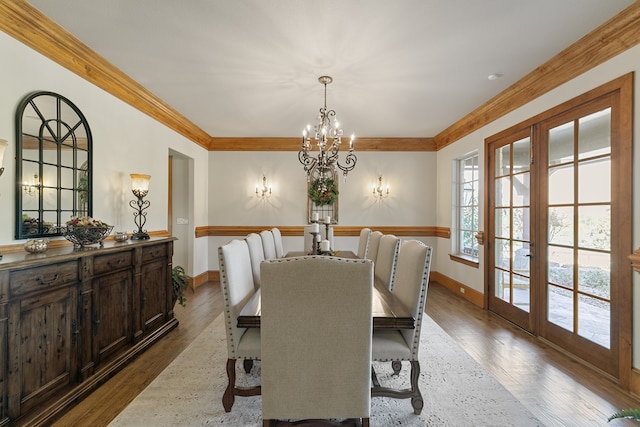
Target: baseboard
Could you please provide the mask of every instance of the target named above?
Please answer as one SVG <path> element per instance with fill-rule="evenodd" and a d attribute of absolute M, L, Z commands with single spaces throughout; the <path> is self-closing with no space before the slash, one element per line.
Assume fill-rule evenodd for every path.
<path fill-rule="evenodd" d="M 457 295 L 482 308 L 485 308 L 485 301 L 484 294 L 477 291 L 463 284 L 440 273 L 431 270 L 430 275 L 430 281 L 437 282 Z"/>
<path fill-rule="evenodd" d="M 195 289 L 200 286 L 209 281 L 220 281 L 220 274 L 217 270 L 215 271 L 206 271 L 194 277 L 189 280 L 191 288 Z"/>

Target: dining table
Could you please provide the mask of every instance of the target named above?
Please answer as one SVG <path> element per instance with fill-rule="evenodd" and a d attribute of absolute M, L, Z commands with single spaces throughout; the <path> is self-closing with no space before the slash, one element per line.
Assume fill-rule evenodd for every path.
<path fill-rule="evenodd" d="M 403 303 L 385 286 L 381 283 L 375 281 L 373 286 L 372 305 L 373 329 L 379 329 L 389 328 L 394 329 L 415 329 L 415 320 L 413 316 Z M 237 326 L 245 328 L 260 328 L 261 306 L 261 294 L 259 288 L 241 310 L 237 318 Z M 357 258 L 355 254 L 351 251 L 334 251 L 331 256 L 347 258 Z M 304 252 L 293 251 L 286 254 L 286 257 L 303 256 L 308 254 Z M 335 298 L 339 298 L 338 294 Z"/>

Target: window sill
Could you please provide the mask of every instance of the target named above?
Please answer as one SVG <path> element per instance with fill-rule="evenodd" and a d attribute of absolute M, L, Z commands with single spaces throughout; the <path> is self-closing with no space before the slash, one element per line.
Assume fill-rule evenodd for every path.
<path fill-rule="evenodd" d="M 479 263 L 478 259 L 467 255 L 459 254 L 449 254 L 450 260 L 453 261 L 461 263 L 471 267 L 478 268 L 479 268 Z"/>

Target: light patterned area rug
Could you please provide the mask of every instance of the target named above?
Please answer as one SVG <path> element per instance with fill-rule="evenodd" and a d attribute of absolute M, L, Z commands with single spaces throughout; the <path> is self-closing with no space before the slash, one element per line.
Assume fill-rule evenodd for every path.
<path fill-rule="evenodd" d="M 420 387 L 424 400 L 424 407 L 420 416 L 414 415 L 410 401 L 379 397 L 372 398 L 371 426 L 515 426 L 522 427 L 543 425 L 512 395 L 478 364 L 430 318 L 424 315 L 420 354 Z M 221 401 L 227 381 L 225 367 L 227 356 L 223 314 L 213 321 L 187 349 L 177 358 L 111 423 L 111 427 L 154 426 L 261 426 L 261 397 L 237 397 L 231 413 L 225 413 Z M 380 382 L 385 386 L 408 387 L 409 365 L 405 364 L 399 376 L 392 376 L 391 363 L 374 363 Z M 260 366 L 258 361 L 249 375 L 244 374 L 241 363 L 237 363 L 238 385 L 259 384 Z"/>

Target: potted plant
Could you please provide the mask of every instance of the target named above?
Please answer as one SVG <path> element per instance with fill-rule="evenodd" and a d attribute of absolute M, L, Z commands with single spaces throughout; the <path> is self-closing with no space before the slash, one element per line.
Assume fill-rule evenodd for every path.
<path fill-rule="evenodd" d="M 612 421 L 614 419 L 621 418 L 625 418 L 634 420 L 640 422 L 640 409 L 632 408 L 628 408 L 630 409 L 625 409 L 615 413 L 608 418 L 608 422 Z"/>
<path fill-rule="evenodd" d="M 177 302 L 184 307 L 186 301 L 185 292 L 189 284 L 189 280 L 183 267 L 179 266 L 175 266 L 172 270 L 172 284 L 173 300 Z"/>

